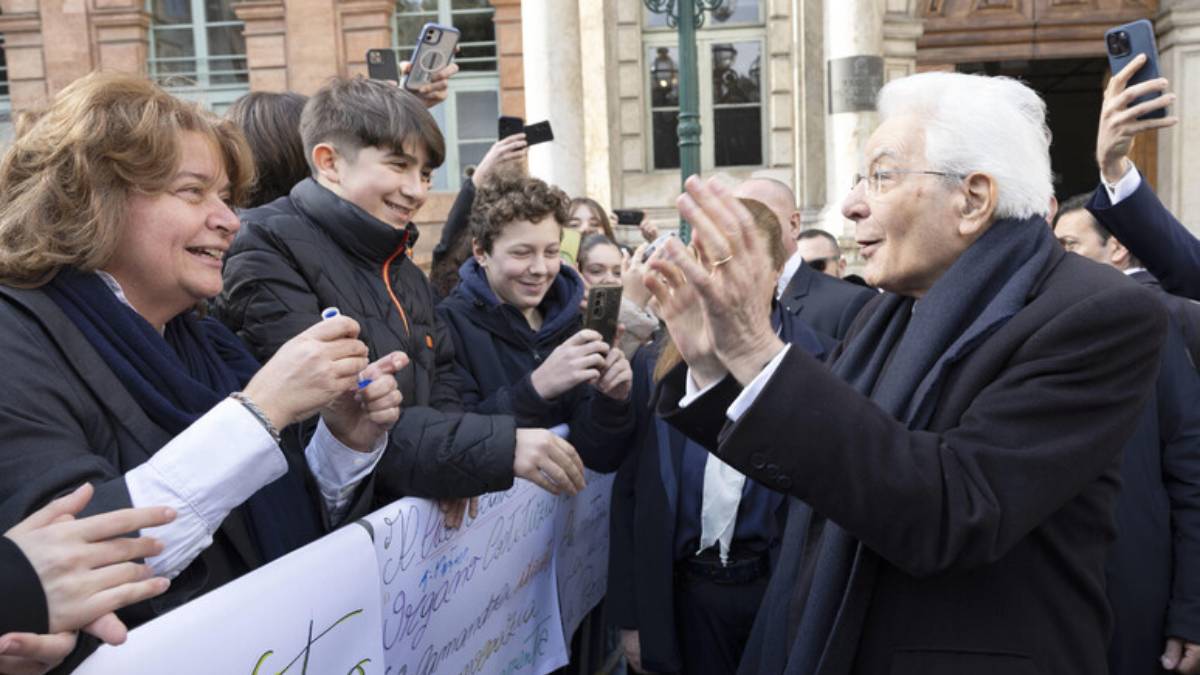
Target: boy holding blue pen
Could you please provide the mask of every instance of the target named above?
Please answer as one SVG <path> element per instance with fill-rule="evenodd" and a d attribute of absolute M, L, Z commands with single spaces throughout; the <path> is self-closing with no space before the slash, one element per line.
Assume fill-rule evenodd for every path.
<path fill-rule="evenodd" d="M 275 202 L 240 213 L 243 226 L 224 263 L 225 290 L 215 303 L 216 312 L 263 360 L 296 334 L 321 319 L 323 309 L 333 308 L 357 320 L 372 355 L 404 351 L 411 363 L 395 375 L 404 399 L 402 416 L 391 432 L 388 448 L 375 473 L 375 491 L 382 502 L 408 495 L 451 500 L 508 488 L 517 474 L 551 491 L 575 493 L 583 487 L 582 464 L 572 445 L 544 429 L 517 429 L 512 416 L 464 413 L 459 393 L 463 385 L 455 373 L 453 345 L 434 312 L 435 298 L 427 278 L 408 255 L 419 234 L 412 219 L 427 197 L 433 170 L 443 162 L 445 146 L 440 130 L 420 99 L 394 86 L 377 81 L 344 78 L 331 81 L 309 100 L 302 115 L 301 133 L 312 175 Z"/>

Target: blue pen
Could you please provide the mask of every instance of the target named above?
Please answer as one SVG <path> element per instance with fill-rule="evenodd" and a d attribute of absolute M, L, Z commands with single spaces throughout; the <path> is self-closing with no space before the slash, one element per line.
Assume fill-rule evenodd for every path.
<path fill-rule="evenodd" d="M 335 318 L 340 316 L 340 310 L 336 307 L 329 307 L 321 311 L 321 317 L 323 321 Z M 369 378 L 364 378 L 359 380 L 357 386 L 359 390 L 363 389 L 370 385 L 373 381 Z"/>

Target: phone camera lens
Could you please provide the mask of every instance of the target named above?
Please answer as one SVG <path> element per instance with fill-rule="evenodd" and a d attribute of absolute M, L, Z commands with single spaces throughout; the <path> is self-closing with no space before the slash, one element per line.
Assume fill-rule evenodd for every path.
<path fill-rule="evenodd" d="M 1128 55 L 1131 51 L 1131 46 L 1128 33 L 1125 31 L 1119 31 L 1108 34 L 1107 43 L 1108 51 L 1113 56 L 1118 57 Z"/>

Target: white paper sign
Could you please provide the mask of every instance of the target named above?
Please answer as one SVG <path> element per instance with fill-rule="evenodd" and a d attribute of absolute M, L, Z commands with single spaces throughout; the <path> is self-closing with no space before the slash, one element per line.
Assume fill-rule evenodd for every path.
<path fill-rule="evenodd" d="M 377 558 L 366 530 L 352 524 L 236 580 L 130 632 L 126 643 L 118 647 L 103 646 L 75 671 L 79 675 L 106 675 L 130 673 L 160 673 L 208 675 L 215 673 L 346 675 L 372 675 L 384 673 L 383 656 L 379 641 L 381 625 Z"/>
<path fill-rule="evenodd" d="M 480 496 L 479 514 L 457 530 L 446 530 L 440 510 L 429 500 L 403 499 L 366 517 L 374 533 L 383 603 L 383 650 L 388 673 L 396 675 L 545 673 L 567 663 L 554 577 L 555 531 L 559 500 L 527 481 L 517 480 L 512 490 Z"/>
<path fill-rule="evenodd" d="M 561 498 L 556 529 L 556 556 L 555 563 L 564 638 L 568 644 L 582 620 L 602 599 L 606 592 L 609 539 L 610 504 L 614 474 L 604 475 L 590 470 L 585 471 L 587 486 L 578 496 Z"/>

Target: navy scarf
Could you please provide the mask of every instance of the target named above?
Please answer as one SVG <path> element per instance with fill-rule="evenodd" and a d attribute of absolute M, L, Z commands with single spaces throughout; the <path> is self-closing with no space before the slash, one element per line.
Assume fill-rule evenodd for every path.
<path fill-rule="evenodd" d="M 92 345 L 152 422 L 176 436 L 233 392 L 244 387 L 260 366 L 239 339 L 219 322 L 187 311 L 168 322 L 162 335 L 129 306 L 122 302 L 99 276 L 65 268 L 43 289 Z M 289 461 L 289 473 L 256 492 L 246 503 L 246 511 L 265 563 L 320 537 L 321 527 L 311 506 L 301 472 Z"/>
<path fill-rule="evenodd" d="M 920 301 L 889 293 L 831 366 L 833 372 L 911 429 L 925 429 L 931 421 L 949 368 L 964 358 L 1023 308 L 1058 244 L 1044 219 L 999 220 L 961 255 Z M 880 560 L 851 534 L 793 498 L 778 562 L 738 672 L 802 674 L 850 672 Z"/>

